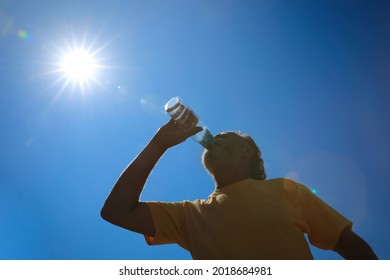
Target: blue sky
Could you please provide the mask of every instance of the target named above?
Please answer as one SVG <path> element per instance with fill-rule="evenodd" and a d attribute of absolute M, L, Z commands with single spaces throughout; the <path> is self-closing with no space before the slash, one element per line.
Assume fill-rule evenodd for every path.
<path fill-rule="evenodd" d="M 263 151 L 268 178 L 288 177 L 299 181 L 316 190 L 317 195 L 354 222 L 354 230 L 370 243 L 380 258 L 390 260 L 388 168 L 390 164 L 390 127 L 386 121 L 390 116 L 390 5 L 388 1 L 165 1 L 1 0 L 0 9 L 0 259 L 191 259 L 187 252 L 175 245 L 148 247 L 140 235 L 113 226 L 103 221 L 99 214 L 102 204 L 121 171 L 140 151 L 159 127 L 169 119 L 163 112 L 164 103 L 174 96 L 181 96 L 196 112 L 214 133 L 229 130 L 239 130 L 252 136 Z M 151 175 L 142 196 L 143 200 L 179 201 L 186 199 L 206 198 L 214 190 L 213 182 L 201 165 L 202 147 L 190 139 L 166 153 Z M 93 52 L 100 66 L 93 80 L 85 83 L 84 88 L 68 83 L 61 72 L 57 71 L 63 54 L 75 47 L 83 47 Z M 340 259 L 336 253 L 312 249 L 316 259 Z"/>

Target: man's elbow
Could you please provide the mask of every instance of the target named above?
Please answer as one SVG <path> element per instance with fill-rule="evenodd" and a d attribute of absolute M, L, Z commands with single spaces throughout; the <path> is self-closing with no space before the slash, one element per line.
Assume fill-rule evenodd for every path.
<path fill-rule="evenodd" d="M 125 228 L 130 229 L 129 226 L 132 222 L 132 216 L 130 211 L 128 212 L 122 211 L 124 210 L 117 207 L 111 207 L 113 206 L 106 203 L 105 204 L 100 211 L 100 215 L 102 219 L 114 225 Z"/>
<path fill-rule="evenodd" d="M 113 224 L 118 224 L 114 221 L 117 219 L 118 215 L 111 209 L 105 204 L 102 208 L 100 212 L 100 215 L 102 219 Z"/>
<path fill-rule="evenodd" d="M 104 205 L 100 212 L 100 215 L 103 220 L 108 221 L 110 220 L 110 214 L 106 207 Z"/>
<path fill-rule="evenodd" d="M 107 210 L 103 207 L 100 212 L 100 215 L 102 219 L 107 220 L 107 215 L 108 217 Z"/>

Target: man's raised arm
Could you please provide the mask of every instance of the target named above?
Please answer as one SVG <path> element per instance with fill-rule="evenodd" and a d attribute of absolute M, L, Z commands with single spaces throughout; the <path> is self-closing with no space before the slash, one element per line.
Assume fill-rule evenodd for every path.
<path fill-rule="evenodd" d="M 190 125 L 180 125 L 171 120 L 160 128 L 151 140 L 138 156 L 130 163 L 120 176 L 114 186 L 111 192 L 107 198 L 101 211 L 101 215 L 103 219 L 111 223 L 130 230 L 146 235 L 154 236 L 154 228 L 150 211 L 146 204 L 139 201 L 140 195 L 148 177 L 155 165 L 167 149 L 180 143 L 201 130 L 201 128 Z"/>

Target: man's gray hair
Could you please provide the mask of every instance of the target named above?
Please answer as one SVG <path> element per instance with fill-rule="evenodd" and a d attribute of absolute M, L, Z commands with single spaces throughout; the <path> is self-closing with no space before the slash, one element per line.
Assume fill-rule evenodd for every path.
<path fill-rule="evenodd" d="M 266 180 L 266 174 L 264 166 L 264 162 L 262 158 L 262 154 L 261 151 L 253 139 L 253 138 L 246 134 L 240 132 L 236 132 L 236 133 L 248 142 L 251 147 L 255 150 L 255 153 L 252 158 L 252 163 L 251 163 L 253 175 L 252 175 L 254 179 L 262 180 Z"/>

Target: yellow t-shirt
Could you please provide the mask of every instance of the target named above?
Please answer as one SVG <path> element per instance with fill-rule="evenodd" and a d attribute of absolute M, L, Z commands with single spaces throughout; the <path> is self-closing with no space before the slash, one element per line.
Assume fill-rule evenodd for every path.
<path fill-rule="evenodd" d="M 174 203 L 158 202 L 147 202 L 152 214 L 155 231 L 155 237 L 145 236 L 146 240 L 149 245 L 176 243 L 190 252 L 194 259 L 313 259 L 304 234 L 308 235 L 311 244 L 323 249 L 334 249 L 341 232 L 347 227 L 352 227 L 352 223 L 321 200 L 303 185 L 288 179 L 279 178 L 265 181 L 249 179 L 238 182 L 217 190 L 209 196 L 208 200 L 183 201 Z"/>

